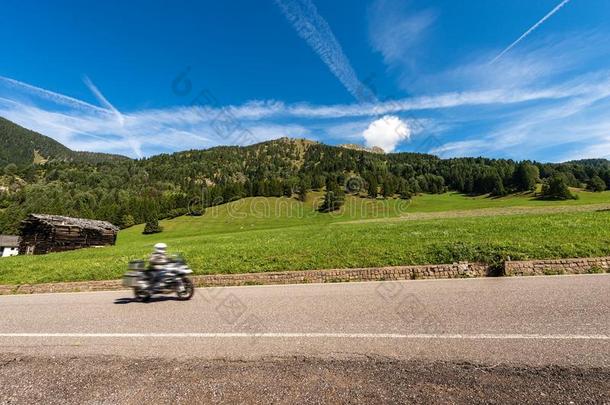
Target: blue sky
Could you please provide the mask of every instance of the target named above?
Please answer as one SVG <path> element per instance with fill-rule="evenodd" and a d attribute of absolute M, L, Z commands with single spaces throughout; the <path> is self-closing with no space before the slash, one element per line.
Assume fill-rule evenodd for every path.
<path fill-rule="evenodd" d="M 64 1 L 45 2 L 7 0 L 0 18 L 0 115 L 54 138 L 74 149 L 119 153 L 135 157 L 226 144 L 247 144 L 283 136 L 309 138 L 331 144 L 354 143 L 383 147 L 386 151 L 413 151 L 434 153 L 443 156 L 482 156 L 553 161 L 610 156 L 610 2 L 603 0 L 486 0 L 461 2 L 449 0 L 345 0 L 173 1 Z"/>

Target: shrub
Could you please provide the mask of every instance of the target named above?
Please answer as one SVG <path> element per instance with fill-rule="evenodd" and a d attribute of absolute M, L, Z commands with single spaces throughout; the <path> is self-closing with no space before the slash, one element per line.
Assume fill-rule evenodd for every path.
<path fill-rule="evenodd" d="M 131 227 L 135 225 L 135 220 L 133 216 L 129 214 L 125 214 L 121 219 L 121 228 L 124 229 Z"/>
<path fill-rule="evenodd" d="M 146 221 L 145 227 L 143 231 L 143 234 L 147 235 L 148 234 L 153 234 L 162 232 L 162 228 L 159 224 L 157 216 L 152 216 L 151 218 Z"/>
<path fill-rule="evenodd" d="M 560 174 L 555 174 L 543 185 L 542 192 L 542 198 L 546 199 L 555 200 L 560 200 L 577 199 L 570 191 L 566 182 L 565 178 Z"/>
<path fill-rule="evenodd" d="M 588 182 L 587 187 L 588 191 L 597 192 L 602 192 L 606 190 L 607 186 L 603 179 L 602 180 L 599 176 L 595 176 Z"/>
<path fill-rule="evenodd" d="M 13 163 L 8 163 L 4 168 L 4 173 L 7 175 L 11 176 L 15 175 L 18 171 L 18 169 L 17 165 Z"/>

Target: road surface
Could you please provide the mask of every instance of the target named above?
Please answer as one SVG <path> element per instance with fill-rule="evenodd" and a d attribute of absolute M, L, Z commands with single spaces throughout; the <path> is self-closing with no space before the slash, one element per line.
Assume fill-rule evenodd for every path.
<path fill-rule="evenodd" d="M 518 278 L 502 278 L 362 283 L 240 287 L 200 289 L 191 301 L 161 300 L 145 304 L 130 301 L 130 291 L 14 296 L 0 296 L 0 351 L 33 354 L 115 354 L 125 356 L 196 356 L 202 358 L 254 359 L 271 356 L 304 355 L 339 357 L 371 354 L 403 359 L 464 360 L 489 363 L 508 362 L 539 365 L 556 364 L 610 366 L 610 275 L 588 275 Z"/>
<path fill-rule="evenodd" d="M 239 287 L 200 289 L 189 303 L 164 298 L 145 304 L 131 301 L 129 291 L 15 296 L 0 296 L 0 384 L 11 388 L 0 396 L 0 403 L 12 399 L 42 400 L 52 387 L 60 387 L 57 398 L 72 399 L 75 375 L 94 386 L 82 400 L 111 399 L 137 403 L 144 397 L 128 397 L 133 374 L 149 376 L 149 382 L 166 373 L 170 374 L 154 387 L 165 386 L 173 371 L 190 376 L 190 383 L 177 382 L 187 401 L 220 399 L 250 402 L 260 394 L 268 400 L 299 400 L 302 391 L 294 388 L 298 383 L 329 400 L 344 400 L 341 382 L 363 401 L 382 400 L 384 394 L 396 399 L 476 401 L 492 398 L 518 400 L 520 393 L 541 392 L 548 396 L 537 399 L 552 402 L 572 396 L 610 402 L 610 275 L 540 277 L 474 279 Z M 444 375 L 443 389 L 413 391 L 421 384 Z M 204 374 L 221 385 L 190 392 L 195 381 L 206 381 Z M 269 386 L 266 394 L 251 391 L 277 379 L 283 384 Z M 244 398 L 244 384 L 249 387 L 251 396 Z M 483 398 L 475 394 L 495 387 Z M 179 400 L 181 395 L 165 387 L 174 393 L 170 400 Z M 108 397 L 108 389 L 122 397 Z"/>

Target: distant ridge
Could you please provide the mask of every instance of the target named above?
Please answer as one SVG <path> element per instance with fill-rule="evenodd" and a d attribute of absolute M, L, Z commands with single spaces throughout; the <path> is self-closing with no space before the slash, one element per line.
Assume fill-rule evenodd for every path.
<path fill-rule="evenodd" d="M 52 160 L 62 160 L 80 162 L 94 162 L 124 160 L 130 159 L 124 156 L 100 153 L 74 151 L 49 137 L 23 127 L 4 118 L 0 117 L 0 168 L 10 163 L 21 165 L 36 163 L 40 164 Z"/>
<path fill-rule="evenodd" d="M 565 163 L 569 164 L 573 164 L 585 166 L 590 167 L 601 167 L 610 168 L 610 161 L 606 159 L 601 158 L 599 159 L 586 159 L 576 160 L 565 162 Z"/>
<path fill-rule="evenodd" d="M 384 154 L 386 152 L 381 148 L 376 146 L 370 147 L 366 147 L 362 145 L 354 144 L 342 144 L 337 146 L 339 146 L 339 147 L 352 150 L 369 152 L 372 153 Z"/>

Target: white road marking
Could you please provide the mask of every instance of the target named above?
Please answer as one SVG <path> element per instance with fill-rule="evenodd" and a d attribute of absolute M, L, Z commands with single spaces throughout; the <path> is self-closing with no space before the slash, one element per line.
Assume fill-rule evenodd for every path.
<path fill-rule="evenodd" d="M 377 334 L 373 333 L 0 333 L 0 337 L 11 338 L 205 338 L 313 338 L 336 338 L 359 339 L 431 339 L 482 340 L 490 339 L 507 340 L 517 340 L 521 339 L 538 340 L 610 340 L 610 335 L 602 335 L 532 334 L 406 334 L 384 333 Z"/>

